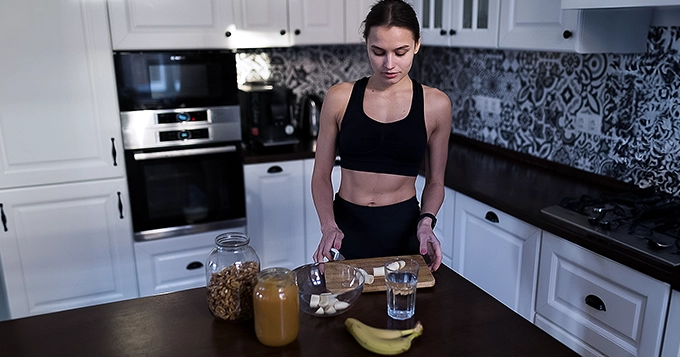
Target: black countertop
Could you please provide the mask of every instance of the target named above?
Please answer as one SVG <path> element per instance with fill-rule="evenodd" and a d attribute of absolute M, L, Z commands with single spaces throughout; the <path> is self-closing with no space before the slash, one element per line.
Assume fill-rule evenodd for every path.
<path fill-rule="evenodd" d="M 680 290 L 680 269 L 670 267 L 638 254 L 633 254 L 613 243 L 573 230 L 555 224 L 544 216 L 539 210 L 557 204 L 565 197 L 579 197 L 585 194 L 597 197 L 602 193 L 612 193 L 634 189 L 635 186 L 601 176 L 588 173 L 527 155 L 493 146 L 455 135 L 451 136 L 445 182 L 447 187 L 493 207 L 541 229 L 552 233 L 592 251 L 671 285 L 673 289 Z M 244 150 L 244 163 L 248 164 L 313 158 L 315 142 L 305 142 L 298 145 L 258 151 Z"/>
<path fill-rule="evenodd" d="M 240 323 L 220 322 L 214 319 L 208 310 L 206 288 L 199 288 L 0 322 L 0 356 L 95 356 L 99 357 L 140 356 L 280 356 L 284 357 L 301 356 L 319 357 L 378 356 L 360 347 L 346 330 L 344 323 L 346 318 L 353 317 L 376 327 L 397 329 L 410 328 L 419 320 L 424 327 L 424 334 L 413 341 L 411 349 L 403 356 L 577 356 L 573 351 L 444 265 L 433 274 L 436 280 L 435 286 L 418 290 L 415 317 L 405 321 L 391 320 L 386 313 L 385 292 L 365 292 L 353 307 L 344 314 L 334 317 L 318 317 L 300 313 L 300 328 L 297 339 L 289 345 L 281 347 L 268 347 L 260 344 L 256 338 L 252 319 Z"/>

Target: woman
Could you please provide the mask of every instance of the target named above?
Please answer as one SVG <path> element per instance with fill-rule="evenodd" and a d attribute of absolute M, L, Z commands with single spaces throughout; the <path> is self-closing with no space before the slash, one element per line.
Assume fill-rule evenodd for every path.
<path fill-rule="evenodd" d="M 341 83 L 331 87 L 326 94 L 320 117 L 320 125 L 312 183 L 312 193 L 322 232 L 321 240 L 313 257 L 316 262 L 331 258 L 330 248 L 335 247 L 348 259 L 393 255 L 418 254 L 426 255 L 431 271 L 438 270 L 442 257 L 440 242 L 433 232 L 435 217 L 444 199 L 444 177 L 451 126 L 451 103 L 447 95 L 437 89 L 419 84 L 408 75 L 420 46 L 419 24 L 413 8 L 402 0 L 381 0 L 372 7 L 364 22 L 363 36 L 366 42 L 369 61 L 373 72 L 371 76 L 354 82 Z M 341 160 L 341 183 L 334 200 L 331 175 L 336 155 L 336 144 Z M 424 159 L 426 179 L 420 207 L 416 197 L 415 181 Z"/>

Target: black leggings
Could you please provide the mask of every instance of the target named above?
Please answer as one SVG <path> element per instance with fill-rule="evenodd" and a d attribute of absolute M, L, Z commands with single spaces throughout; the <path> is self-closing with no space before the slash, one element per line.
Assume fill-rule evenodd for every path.
<path fill-rule="evenodd" d="M 419 203 L 415 196 L 406 201 L 387 206 L 373 207 L 356 205 L 343 199 L 336 194 L 333 206 L 336 223 L 344 235 L 340 252 L 347 259 L 378 257 L 396 255 L 406 255 L 419 254 L 419 242 L 416 235 L 417 222 L 420 211 Z"/>

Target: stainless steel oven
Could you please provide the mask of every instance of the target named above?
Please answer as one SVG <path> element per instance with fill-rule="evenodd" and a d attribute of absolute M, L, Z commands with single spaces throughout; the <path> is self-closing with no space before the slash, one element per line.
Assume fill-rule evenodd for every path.
<path fill-rule="evenodd" d="M 146 240 L 178 236 L 213 230 L 245 230 L 246 222 L 241 139 L 240 110 L 237 106 L 130 111 L 121 113 L 126 165 L 135 240 Z"/>

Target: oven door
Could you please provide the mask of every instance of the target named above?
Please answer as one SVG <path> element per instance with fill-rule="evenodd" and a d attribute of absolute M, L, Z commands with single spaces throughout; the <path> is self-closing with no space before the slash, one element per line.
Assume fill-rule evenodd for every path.
<path fill-rule="evenodd" d="M 232 142 L 227 144 L 177 147 L 163 149 L 131 150 L 125 152 L 133 224 L 136 241 L 171 237 L 219 229 L 227 230 L 245 227 L 245 197 L 240 143 Z"/>

